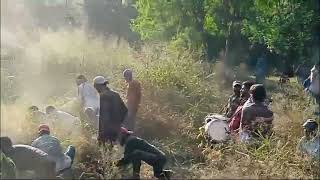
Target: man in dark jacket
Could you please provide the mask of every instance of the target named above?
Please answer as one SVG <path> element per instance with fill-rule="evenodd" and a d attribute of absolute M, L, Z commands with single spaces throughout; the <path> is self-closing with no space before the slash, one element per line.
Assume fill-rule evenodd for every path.
<path fill-rule="evenodd" d="M 48 158 L 48 154 L 47 154 L 39 149 L 26 145 L 12 145 L 12 140 L 8 137 L 2 137 L 0 138 L 1 144 L 1 150 L 4 154 L 12 159 L 15 164 L 18 171 L 24 171 L 29 170 L 34 171 L 34 172 L 37 177 L 37 178 L 44 179 L 49 179 L 55 178 L 55 163 Z"/>
<path fill-rule="evenodd" d="M 143 161 L 152 166 L 153 166 L 154 176 L 158 178 L 170 178 L 170 176 L 172 172 L 169 170 L 163 170 L 163 168 L 166 162 L 166 157 L 164 153 L 154 146 L 150 144 L 146 141 L 138 137 L 132 135 L 132 131 L 128 131 L 127 129 L 122 127 L 120 131 L 119 141 L 121 146 L 125 146 L 124 155 L 124 157 L 118 161 L 117 165 L 118 167 L 126 165 L 130 163 L 132 163 L 133 167 L 133 176 L 134 178 L 138 178 L 140 177 L 140 173 L 141 161 Z"/>
<path fill-rule="evenodd" d="M 107 141 L 111 143 L 116 141 L 122 123 L 127 113 L 127 108 L 121 98 L 119 94 L 113 91 L 108 87 L 107 88 L 108 81 L 102 76 L 98 76 L 94 78 L 94 86 L 98 92 L 100 96 L 100 100 L 99 123 L 98 138 L 99 144 L 100 144 L 104 145 Z"/>

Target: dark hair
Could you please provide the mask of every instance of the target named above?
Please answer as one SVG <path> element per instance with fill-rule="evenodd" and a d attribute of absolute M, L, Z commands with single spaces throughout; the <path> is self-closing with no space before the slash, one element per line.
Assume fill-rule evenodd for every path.
<path fill-rule="evenodd" d="M 242 84 L 245 88 L 250 89 L 252 85 L 256 84 L 255 83 L 251 81 L 244 81 L 246 82 L 242 82 L 244 83 Z"/>
<path fill-rule="evenodd" d="M 40 109 L 36 106 L 34 105 L 32 106 L 31 106 L 27 109 L 30 111 L 38 111 Z"/>
<path fill-rule="evenodd" d="M 6 136 L 2 137 L 0 137 L 0 147 L 1 151 L 3 148 L 7 149 L 7 148 L 12 146 L 12 142 L 10 138 Z"/>
<path fill-rule="evenodd" d="M 52 112 L 52 111 L 56 109 L 54 106 L 47 106 L 46 109 L 46 113 Z"/>
<path fill-rule="evenodd" d="M 85 76 L 81 74 L 82 75 L 78 75 L 76 79 L 80 79 L 87 80 Z"/>
<path fill-rule="evenodd" d="M 263 85 L 264 84 L 256 84 L 252 86 L 251 85 L 250 92 L 251 93 L 254 100 L 262 102 L 265 100 L 266 96 L 266 91 Z"/>

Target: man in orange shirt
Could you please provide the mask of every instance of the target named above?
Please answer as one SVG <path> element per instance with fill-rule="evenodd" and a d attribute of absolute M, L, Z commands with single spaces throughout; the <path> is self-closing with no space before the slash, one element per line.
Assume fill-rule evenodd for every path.
<path fill-rule="evenodd" d="M 133 79 L 132 70 L 128 69 L 126 69 L 123 73 L 124 78 L 126 81 L 128 85 L 127 94 L 127 101 L 128 113 L 124 123 L 124 127 L 132 131 L 134 130 L 135 122 L 136 115 L 141 101 L 141 86 L 139 81 Z"/>

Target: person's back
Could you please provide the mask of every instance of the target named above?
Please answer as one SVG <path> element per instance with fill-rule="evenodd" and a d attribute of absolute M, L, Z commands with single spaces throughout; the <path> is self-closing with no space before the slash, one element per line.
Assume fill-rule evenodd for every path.
<path fill-rule="evenodd" d="M 272 126 L 273 118 L 273 113 L 268 107 L 265 103 L 265 100 L 267 96 L 266 91 L 263 85 L 261 84 L 255 84 L 257 85 L 253 85 L 250 89 L 250 94 L 251 96 L 244 105 L 242 111 L 240 126 L 240 137 L 242 141 L 246 141 L 250 139 L 251 137 L 255 137 L 259 136 L 258 134 L 265 136 L 266 135 L 270 135 Z"/>
<path fill-rule="evenodd" d="M 79 118 L 72 115 L 66 112 L 60 110 L 56 110 L 49 113 L 48 114 L 47 118 L 53 121 L 53 123 L 57 123 L 64 126 L 65 128 L 69 129 L 79 125 L 80 123 L 80 122 Z"/>
<path fill-rule="evenodd" d="M 139 104 L 140 104 L 141 100 L 141 87 L 140 82 L 139 82 L 136 80 L 132 80 L 132 81 L 128 83 L 128 87 L 127 96 L 128 104 L 127 102 L 128 107 L 133 107 L 131 108 L 137 109 Z"/>
<path fill-rule="evenodd" d="M 110 90 L 108 90 L 101 94 L 100 95 L 100 106 L 101 104 L 100 118 L 104 120 L 105 121 L 109 121 L 107 122 L 112 123 L 121 124 L 125 116 L 125 114 L 127 111 L 127 109 L 120 96 L 117 92 Z"/>
<path fill-rule="evenodd" d="M 63 156 L 62 148 L 60 142 L 56 137 L 46 134 L 44 135 L 42 135 L 32 142 L 31 146 L 35 147 L 45 152 L 50 156 L 54 158 L 57 158 Z"/>
<path fill-rule="evenodd" d="M 302 154 L 306 154 L 316 159 L 320 159 L 320 139 L 319 135 L 315 137 L 309 140 L 308 140 L 306 136 L 303 136 L 300 140 L 298 144 L 298 149 Z"/>
<path fill-rule="evenodd" d="M 17 168 L 23 170 L 32 170 L 33 165 L 34 165 L 40 162 L 48 161 L 48 154 L 37 148 L 27 145 L 13 145 L 14 150 L 13 153 L 12 158 L 15 163 Z"/>
<path fill-rule="evenodd" d="M 103 142 L 110 140 L 115 142 L 116 138 L 118 132 L 127 112 L 127 109 L 119 94 L 109 89 L 109 90 L 106 91 L 102 93 L 100 93 L 100 103 L 99 124 L 99 139 Z"/>
<path fill-rule="evenodd" d="M 29 170 L 34 171 L 35 175 L 40 178 L 47 178 L 51 177 L 51 178 L 55 177 L 55 162 L 51 160 L 50 159 L 47 153 L 44 152 L 37 148 L 27 145 L 13 145 L 13 152 L 12 156 L 10 156 L 15 163 L 18 171 L 24 171 Z"/>
<path fill-rule="evenodd" d="M 81 104 L 86 108 L 90 107 L 94 109 L 94 110 L 98 110 L 100 105 L 99 104 L 99 97 L 97 92 L 95 88 L 94 88 L 88 81 L 83 83 L 78 86 L 79 96 L 80 96 Z"/>
<path fill-rule="evenodd" d="M 248 128 L 248 130 L 254 130 L 256 125 L 260 124 L 259 123 L 258 120 L 262 118 L 265 119 L 273 119 L 273 113 L 264 102 L 253 102 L 253 101 L 249 99 L 244 105 L 243 107 L 243 111 L 242 111 L 245 117 L 241 123 L 244 128 Z M 271 124 L 273 122 L 271 121 L 267 121 L 263 123 Z"/>

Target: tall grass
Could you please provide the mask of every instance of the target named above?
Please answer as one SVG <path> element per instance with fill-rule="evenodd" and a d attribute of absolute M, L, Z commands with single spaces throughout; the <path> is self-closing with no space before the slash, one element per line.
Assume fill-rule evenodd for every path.
<path fill-rule="evenodd" d="M 74 79 L 80 73 L 86 75 L 89 80 L 98 75 L 103 75 L 110 78 L 110 85 L 124 97 L 126 86 L 122 77 L 122 71 L 126 68 L 133 68 L 135 77 L 142 83 L 143 89 L 142 103 L 138 115 L 138 121 L 137 134 L 163 149 L 169 157 L 168 166 L 174 169 L 176 178 L 309 178 L 314 177 L 310 164 L 296 155 L 295 148 L 299 139 L 302 135 L 301 125 L 306 118 L 313 117 L 311 110 L 306 110 L 311 104 L 304 98 L 308 97 L 302 94 L 303 90 L 294 84 L 282 90 L 276 88 L 268 93 L 274 98 L 273 109 L 276 114 L 274 134 L 270 139 L 265 139 L 259 147 L 250 147 L 233 143 L 218 146 L 213 148 L 199 148 L 197 139 L 198 129 L 201 125 L 206 114 L 221 111 L 231 91 L 231 85 L 226 87 L 225 84 L 234 78 L 226 80 L 224 74 L 231 69 L 221 63 L 211 64 L 204 63 L 195 58 L 192 54 L 184 53 L 177 53 L 165 44 L 153 44 L 144 46 L 140 52 L 134 52 L 124 41 L 119 47 L 110 39 L 88 35 L 83 31 L 79 30 L 71 31 L 62 30 L 57 32 L 41 32 L 39 41 L 30 41 L 23 56 L 24 64 L 16 75 L 19 83 L 16 87 L 21 89 L 20 99 L 14 104 L 11 113 L 5 113 L 1 122 L 1 131 L 18 139 L 14 142 L 23 142 L 28 143 L 36 133 L 36 124 L 31 124 L 29 119 L 25 119 L 22 115 L 30 104 L 39 104 L 42 108 L 49 104 L 53 104 L 79 117 L 79 110 L 74 99 L 77 91 Z M 58 129 L 54 134 L 64 140 L 63 145 L 73 144 L 78 148 L 76 167 L 88 172 L 88 161 L 93 164 L 94 159 L 101 160 L 100 165 L 104 170 L 105 178 L 119 178 L 119 172 L 112 163 L 121 157 L 121 151 L 114 150 L 111 157 L 98 147 L 91 133 L 85 133 L 79 138 L 71 139 L 61 136 Z M 150 167 L 143 166 L 142 177 L 150 177 L 152 173 Z M 19 128 L 31 133 L 23 139 Z M 245 72 L 245 67 L 235 68 L 235 74 Z M 88 132 L 88 127 L 83 123 L 84 132 Z M 9 106 L 5 105 L 1 108 L 9 110 Z M 19 117 L 13 116 L 15 112 L 19 112 Z"/>

